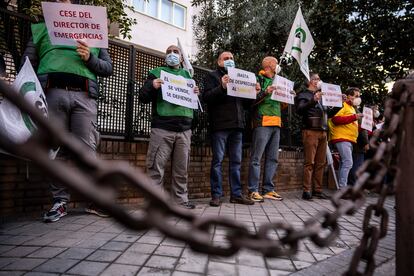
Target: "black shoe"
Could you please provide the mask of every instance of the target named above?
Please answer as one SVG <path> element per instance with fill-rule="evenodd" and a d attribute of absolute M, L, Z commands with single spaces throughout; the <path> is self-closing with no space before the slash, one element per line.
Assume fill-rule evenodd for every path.
<path fill-rule="evenodd" d="M 196 205 L 189 201 L 186 202 L 184 202 L 180 204 L 181 206 L 187 209 L 195 209 Z"/>
<path fill-rule="evenodd" d="M 312 196 L 310 192 L 303 192 L 302 197 L 303 201 L 304 200 L 312 201 Z"/>
<path fill-rule="evenodd" d="M 110 217 L 109 216 L 109 214 L 108 214 L 93 204 L 90 204 L 89 207 L 85 208 L 85 212 L 91 214 L 104 218 Z"/>
<path fill-rule="evenodd" d="M 221 204 L 220 198 L 212 198 L 209 203 L 210 206 L 215 207 L 219 207 Z"/>
<path fill-rule="evenodd" d="M 330 197 L 324 193 L 322 192 L 314 192 L 313 191 L 312 196 L 319 199 L 329 199 Z"/>
<path fill-rule="evenodd" d="M 243 196 L 239 196 L 241 197 L 230 197 L 230 203 L 242 204 L 247 205 L 253 205 L 254 203 L 254 201 Z"/>
<path fill-rule="evenodd" d="M 62 217 L 66 215 L 67 215 L 67 206 L 66 202 L 62 201 L 55 201 L 54 205 L 52 207 L 48 212 L 44 214 L 43 219 L 44 222 L 55 222 L 59 220 Z"/>

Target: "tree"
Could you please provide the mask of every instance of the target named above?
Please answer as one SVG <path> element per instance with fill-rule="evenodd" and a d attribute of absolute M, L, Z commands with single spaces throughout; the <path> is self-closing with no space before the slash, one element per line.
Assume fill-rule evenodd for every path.
<path fill-rule="evenodd" d="M 315 46 L 309 58 L 310 70 L 319 72 L 324 81 L 340 84 L 344 88 L 354 85 L 362 88 L 364 101 L 368 103 L 382 103 L 387 91 L 384 83 L 402 78 L 408 69 L 414 68 L 414 41 L 412 37 L 414 26 L 413 4 L 411 0 L 386 0 L 382 1 L 368 0 L 302 0 L 301 4 L 305 19 L 315 41 Z M 252 71 L 257 71 L 261 59 L 266 55 L 281 56 L 298 7 L 297 1 L 267 0 L 193 0 L 193 4 L 201 8 L 200 14 L 195 18 L 196 24 L 195 28 L 196 40 L 200 48 L 197 58 L 199 64 L 210 67 L 216 66 L 215 61 L 220 50 L 229 50 L 236 54 L 236 66 Z M 295 61 L 293 65 L 284 67 L 283 74 L 292 80 L 301 81 L 305 78 L 300 72 Z"/>

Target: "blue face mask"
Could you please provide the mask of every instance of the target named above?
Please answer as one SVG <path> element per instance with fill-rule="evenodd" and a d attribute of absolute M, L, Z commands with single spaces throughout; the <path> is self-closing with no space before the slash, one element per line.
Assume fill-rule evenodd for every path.
<path fill-rule="evenodd" d="M 227 68 L 231 67 L 235 67 L 235 63 L 234 60 L 230 59 L 226 60 L 224 62 L 224 67 L 227 71 Z"/>
<path fill-rule="evenodd" d="M 174 67 L 178 65 L 179 65 L 180 61 L 180 55 L 175 53 L 171 53 L 167 54 L 165 61 L 168 66 Z"/>

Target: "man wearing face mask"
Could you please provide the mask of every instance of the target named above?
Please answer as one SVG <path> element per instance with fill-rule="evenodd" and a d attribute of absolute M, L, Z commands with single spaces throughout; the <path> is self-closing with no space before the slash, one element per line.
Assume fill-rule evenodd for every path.
<path fill-rule="evenodd" d="M 189 108 L 173 104 L 163 100 L 162 96 L 161 85 L 164 82 L 160 78 L 162 71 L 189 79 L 191 79 L 190 73 L 179 66 L 183 60 L 180 49 L 176 46 L 172 45 L 167 48 L 165 61 L 167 66 L 158 67 L 150 71 L 147 79 L 139 92 L 139 100 L 143 103 L 152 103 L 152 113 L 151 132 L 146 161 L 147 173 L 154 180 L 156 184 L 162 187 L 165 170 L 168 161 L 171 157 L 172 171 L 172 183 L 171 187 L 173 196 L 176 202 L 185 208 L 190 209 L 194 209 L 195 205 L 188 200 L 188 165 L 191 142 L 191 129 L 193 114 L 193 110 Z M 199 94 L 199 89 L 196 85 L 194 92 Z"/>
<path fill-rule="evenodd" d="M 61 122 L 64 127 L 83 142 L 94 155 L 99 142 L 99 134 L 97 130 L 97 101 L 99 90 L 97 76 L 106 77 L 112 75 L 113 69 L 111 59 L 106 49 L 90 48 L 84 41 L 77 41 L 77 46 L 52 45 L 45 22 L 31 24 L 32 36 L 22 57 L 22 65 L 27 55 L 37 73 L 38 78 L 45 92 L 50 117 L 54 117 Z M 50 186 L 54 201 L 53 206 L 43 217 L 44 222 L 55 222 L 67 214 L 67 203 L 70 199 L 70 194 L 66 187 L 58 183 L 51 183 Z M 100 216 L 108 216 L 92 204 L 84 211 Z M 51 1 L 70 5 L 80 1 L 61 0 Z M 57 155 L 68 158 L 63 149 Z"/>
<path fill-rule="evenodd" d="M 274 77 L 280 72 L 280 67 L 276 58 L 269 56 L 263 59 L 262 64 L 262 68 L 257 78 L 261 88 L 261 92 L 258 95 L 253 106 L 252 120 L 253 130 L 252 142 L 249 169 L 248 185 L 249 195 L 250 199 L 257 202 L 263 202 L 265 198 L 275 200 L 282 200 L 281 196 L 275 192 L 275 185 L 273 182 L 273 178 L 276 172 L 278 163 L 278 154 L 280 137 L 281 117 L 281 106 L 280 102 L 272 100 L 271 96 L 276 87 L 272 85 Z M 262 196 L 259 192 L 260 164 L 263 153 L 265 154 L 265 159 L 262 186 Z"/>
<path fill-rule="evenodd" d="M 251 205 L 255 203 L 242 195 L 242 187 L 240 177 L 240 173 L 242 154 L 242 132 L 245 125 L 244 110 L 246 103 L 251 104 L 245 99 L 227 95 L 227 85 L 229 81 L 229 77 L 227 74 L 227 68 L 235 66 L 234 58 L 232 53 L 227 51 L 220 54 L 217 61 L 218 66 L 217 70 L 210 72 L 206 77 L 204 81 L 204 91 L 202 95 L 203 101 L 208 104 L 209 123 L 211 134 L 211 143 L 213 156 L 211 164 L 210 177 L 211 191 L 212 199 L 209 204 L 214 207 L 218 207 L 221 203 L 220 199 L 223 195 L 222 186 L 222 163 L 226 150 L 226 146 L 228 146 L 229 162 L 229 180 L 231 191 L 230 203 L 234 203 Z"/>
<path fill-rule="evenodd" d="M 330 142 L 335 145 L 341 157 L 339 169 L 339 178 L 338 182 L 340 188 L 346 188 L 348 181 L 348 176 L 353 164 L 352 154 L 353 150 L 353 144 L 357 143 L 358 133 L 358 120 L 363 117 L 363 114 L 357 113 L 355 108 L 361 104 L 360 89 L 355 87 L 352 87 L 347 89 L 345 93 L 346 97 L 342 107 L 328 122 L 330 133 Z"/>
<path fill-rule="evenodd" d="M 304 153 L 303 191 L 302 199 L 306 200 L 310 200 L 314 197 L 322 199 L 326 199 L 328 198 L 322 191 L 323 173 L 326 162 L 327 138 L 327 117 L 326 108 L 321 103 L 322 94 L 320 89 L 322 83 L 318 73 L 310 73 L 310 79 L 307 84 L 307 89 L 306 89 L 299 93 L 295 99 L 296 112 L 302 117 L 302 126 L 303 124 L 302 134 Z"/>

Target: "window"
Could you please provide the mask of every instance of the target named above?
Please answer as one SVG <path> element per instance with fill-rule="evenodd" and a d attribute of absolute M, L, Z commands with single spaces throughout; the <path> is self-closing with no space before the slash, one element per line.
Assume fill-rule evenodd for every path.
<path fill-rule="evenodd" d="M 186 15 L 186 7 L 173 2 L 169 0 L 132 0 L 132 4 L 135 10 L 156 18 L 173 25 L 177 26 L 177 27 L 185 29 Z"/>

